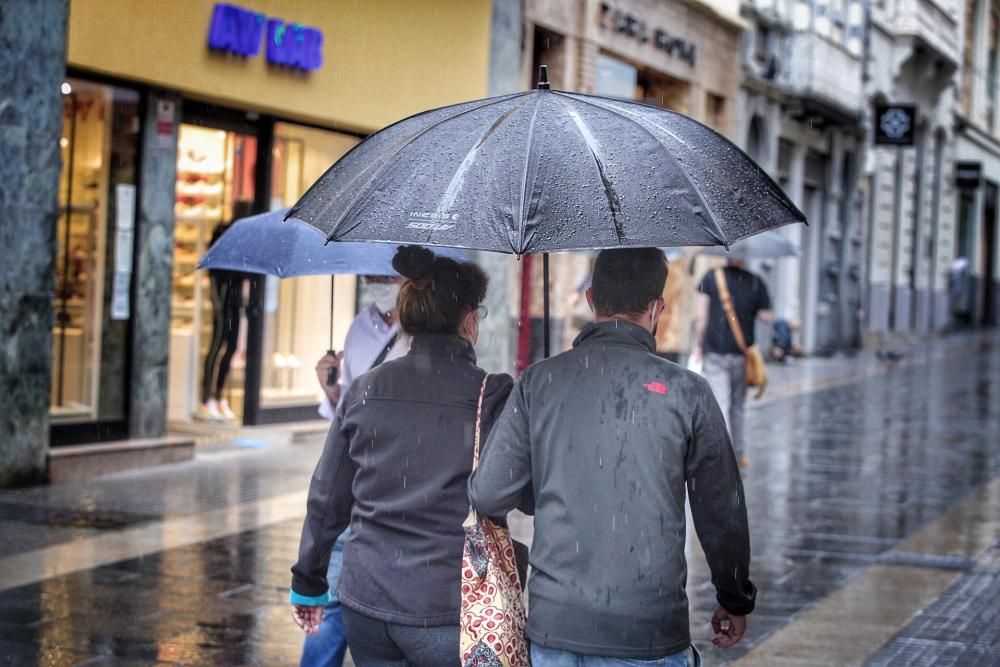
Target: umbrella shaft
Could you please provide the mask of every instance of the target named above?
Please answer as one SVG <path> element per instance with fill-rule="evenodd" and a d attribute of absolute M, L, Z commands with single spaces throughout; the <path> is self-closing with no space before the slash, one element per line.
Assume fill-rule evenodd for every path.
<path fill-rule="evenodd" d="M 549 264 L 549 253 L 543 253 L 543 308 L 544 312 L 543 329 L 543 346 L 545 358 L 549 358 L 551 350 L 550 331 L 550 304 L 549 283 L 550 279 Z"/>

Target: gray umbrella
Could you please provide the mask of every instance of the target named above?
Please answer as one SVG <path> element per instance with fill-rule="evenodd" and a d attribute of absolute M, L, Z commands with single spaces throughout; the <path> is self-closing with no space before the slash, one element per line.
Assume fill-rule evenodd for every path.
<path fill-rule="evenodd" d="M 786 237 L 778 230 L 769 230 L 734 243 L 729 249 L 718 247 L 707 248 L 700 254 L 719 256 L 734 259 L 764 259 L 799 256 L 800 252 L 798 246 Z"/>
<path fill-rule="evenodd" d="M 548 284 L 548 252 L 560 250 L 729 244 L 766 229 L 805 220 L 805 216 L 762 169 L 740 149 L 713 130 L 681 114 L 648 105 L 596 96 L 550 90 L 545 66 L 541 67 L 538 90 L 463 103 L 417 114 L 373 134 L 337 161 L 303 196 L 288 215 L 315 226 L 335 241 L 370 241 L 436 245 L 517 254 L 544 253 L 543 280 Z M 543 290 L 548 357 L 549 290 Z"/>
<path fill-rule="evenodd" d="M 449 246 L 522 255 L 560 250 L 730 244 L 757 232 L 806 219 L 769 176 L 735 145 L 711 129 L 683 115 L 652 106 L 596 96 L 549 90 L 544 74 L 538 90 L 458 104 L 417 114 L 371 135 L 333 165 L 294 206 L 289 215 L 317 227 L 335 241 L 375 241 Z"/>

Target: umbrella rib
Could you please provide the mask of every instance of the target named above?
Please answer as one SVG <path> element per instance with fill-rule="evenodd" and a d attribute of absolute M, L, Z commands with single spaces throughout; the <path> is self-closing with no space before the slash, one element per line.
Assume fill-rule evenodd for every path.
<path fill-rule="evenodd" d="M 520 196 L 520 203 L 518 211 L 519 218 L 518 227 L 518 243 L 516 248 L 512 248 L 515 254 L 519 255 L 525 250 L 525 207 L 527 191 L 527 183 L 529 168 L 531 161 L 532 146 L 534 141 L 534 131 L 540 105 L 536 104 L 528 129 L 524 165 L 522 173 L 522 178 Z"/>
<path fill-rule="evenodd" d="M 490 137 L 516 112 L 524 108 L 526 104 L 522 103 L 512 107 L 500 115 L 487 129 L 480 137 L 476 143 L 467 153 L 453 175 L 436 209 L 440 213 L 448 212 L 453 205 L 464 182 L 466 174 L 475 160 L 479 150 Z"/>
<path fill-rule="evenodd" d="M 707 218 L 712 224 L 713 229 L 706 226 L 707 230 L 722 244 L 728 248 L 729 244 L 724 231 L 716 220 L 711 208 L 702 196 L 698 188 L 686 170 L 676 157 L 671 153 L 653 133 L 634 118 L 627 115 L 627 110 L 623 110 L 608 108 L 577 96 L 563 93 L 557 93 L 575 101 L 603 110 L 618 116 L 634 124 L 651 137 L 655 143 L 677 168 L 691 186 L 692 191 L 707 213 Z"/>
<path fill-rule="evenodd" d="M 520 94 L 487 99 L 485 103 L 439 120 L 433 123 L 405 141 L 372 175 L 361 189 L 360 188 L 348 206 L 337 220 L 328 236 L 326 241 L 330 241 L 343 222 L 354 209 L 377 178 L 392 160 L 419 138 L 431 130 L 435 129 L 445 123 L 475 111 L 506 101 L 530 94 L 531 90 Z M 329 207 L 334 205 L 334 201 L 330 201 L 321 214 L 325 212 Z"/>
<path fill-rule="evenodd" d="M 602 160 L 598 153 L 599 144 L 578 113 L 569 109 L 566 104 L 560 101 L 560 106 L 574 123 L 587 145 L 599 174 L 612 218 L 613 225 L 617 240 L 621 246 L 625 238 L 621 215 L 621 203 L 613 184 L 607 174 Z"/>

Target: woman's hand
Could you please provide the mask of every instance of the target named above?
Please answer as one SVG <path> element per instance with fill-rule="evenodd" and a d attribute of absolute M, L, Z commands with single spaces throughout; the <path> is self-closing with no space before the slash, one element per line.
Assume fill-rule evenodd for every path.
<path fill-rule="evenodd" d="M 324 606 L 292 605 L 292 617 L 296 624 L 308 635 L 314 635 L 318 630 L 323 618 Z"/>

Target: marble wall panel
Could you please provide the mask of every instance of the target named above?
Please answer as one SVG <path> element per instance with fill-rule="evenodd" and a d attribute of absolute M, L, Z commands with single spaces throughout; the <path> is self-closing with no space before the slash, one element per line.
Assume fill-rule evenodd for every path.
<path fill-rule="evenodd" d="M 54 235 L 58 204 L 62 107 L 61 85 L 64 79 L 68 0 L 36 0 L 32 2 L 3 2 L 0 20 L 0 198 L 0 487 L 43 479 L 49 436 L 49 399 L 54 279 L 53 275 Z"/>
<path fill-rule="evenodd" d="M 146 438 L 163 436 L 166 431 L 167 396 L 167 374 L 169 349 L 174 239 L 174 213 L 177 147 L 177 129 L 180 122 L 181 102 L 179 98 L 168 94 L 150 93 L 148 97 L 143 142 L 137 227 L 132 316 L 132 365 L 130 383 L 131 397 L 129 421 L 130 437 Z M 157 126 L 160 101 L 172 104 L 173 116 L 172 135 L 160 135 Z"/>

